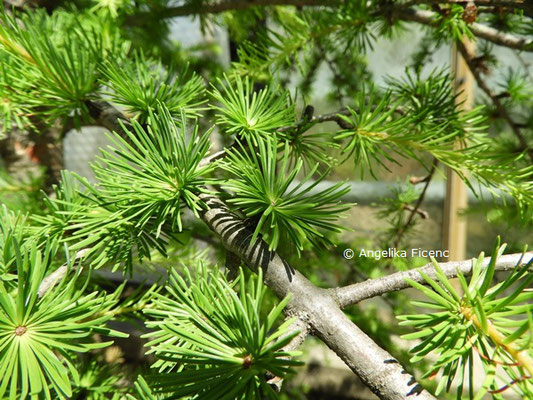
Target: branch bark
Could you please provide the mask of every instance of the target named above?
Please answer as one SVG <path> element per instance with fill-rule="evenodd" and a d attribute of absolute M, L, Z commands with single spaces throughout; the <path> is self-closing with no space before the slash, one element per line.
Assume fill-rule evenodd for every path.
<path fill-rule="evenodd" d="M 356 304 L 363 300 L 382 295 L 390 292 L 397 291 L 412 287 L 404 280 L 407 278 L 422 284 L 426 282 L 418 271 L 420 270 L 425 273 L 433 279 L 436 279 L 435 269 L 432 263 L 429 263 L 423 267 L 395 273 L 381 278 L 373 279 L 339 288 L 331 289 L 341 308 Z M 503 255 L 497 260 L 496 267 L 496 271 L 506 271 L 511 270 L 518 265 L 525 265 L 533 260 L 533 252 L 529 252 L 522 254 L 515 254 Z M 457 277 L 459 271 L 466 276 L 472 275 L 472 260 L 441 263 L 439 264 L 447 278 L 453 278 Z M 487 268 L 491 257 L 486 257 L 483 262 L 483 267 Z"/>
<path fill-rule="evenodd" d="M 222 0 L 209 4 L 187 4 L 175 7 L 166 8 L 155 12 L 158 18 L 170 18 L 182 16 L 208 14 L 216 14 L 228 11 L 233 11 L 242 10 L 255 7 L 276 6 L 294 6 L 298 7 L 309 6 L 324 6 L 331 5 L 331 2 L 326 0 L 257 0 L 253 1 L 247 0 Z M 131 16 L 126 22 L 131 25 L 141 25 L 145 19 L 154 17 L 154 12 L 150 13 L 142 13 Z"/>
<path fill-rule="evenodd" d="M 290 293 L 291 300 L 287 307 L 287 316 L 295 316 L 308 322 L 315 335 L 325 342 L 379 398 L 390 400 L 403 400 L 412 396 L 418 400 L 435 399 L 432 395 L 421 387 L 388 352 L 382 349 L 362 331 L 342 312 L 331 292 L 315 286 L 274 252 L 269 251 L 267 245 L 261 239 L 251 242 L 253 234 L 244 221 L 232 214 L 218 198 L 205 194 L 200 196 L 208 207 L 201 215 L 202 220 L 219 236 L 226 249 L 236 254 L 255 272 L 261 267 L 264 272 L 264 281 L 281 299 Z"/>
<path fill-rule="evenodd" d="M 131 122 L 128 119 L 122 112 L 106 101 L 95 101 L 88 100 L 85 103 L 89 111 L 90 116 L 92 117 L 97 125 L 104 127 L 110 131 L 118 133 L 123 139 L 128 139 L 126 134 L 120 123 L 121 122 L 127 130 L 132 130 Z"/>
<path fill-rule="evenodd" d="M 469 26 L 473 34 L 478 37 L 486 40 L 498 45 L 524 51 L 533 51 L 533 39 L 524 37 L 520 37 L 507 33 L 499 31 L 491 27 L 477 23 L 473 23 Z M 400 10 L 395 13 L 402 20 L 417 22 L 425 25 L 434 26 L 435 22 L 436 13 L 431 11 L 425 10 L 408 9 L 406 10 Z"/>

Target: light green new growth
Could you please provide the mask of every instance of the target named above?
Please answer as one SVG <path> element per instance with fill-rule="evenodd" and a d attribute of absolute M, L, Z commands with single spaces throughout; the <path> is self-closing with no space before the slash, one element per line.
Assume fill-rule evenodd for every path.
<path fill-rule="evenodd" d="M 496 261 L 503 253 L 505 245 L 501 246 L 497 241 L 487 269 L 482 267 L 484 253 L 480 254 L 479 258 L 472 261 L 472 275 L 469 281 L 459 272 L 458 276 L 462 293 L 447 279 L 435 260 L 434 264 L 438 281 L 420 272 L 429 287 L 407 280 L 414 287 L 421 291 L 430 301 L 412 301 L 412 304 L 433 311 L 420 314 L 399 316 L 402 325 L 414 326 L 414 333 L 404 335 L 403 339 L 419 339 L 421 342 L 411 349 L 412 357 L 411 362 L 415 363 L 433 354 L 437 354 L 437 359 L 423 377 L 435 377 L 439 374 L 436 394 L 438 395 L 444 390 L 449 391 L 454 380 L 458 386 L 457 396 L 460 400 L 463 390 L 468 389 L 468 398 L 479 400 L 487 393 L 498 394 L 500 387 L 505 387 L 511 382 L 512 388 L 526 398 L 533 391 L 532 382 L 528 377 L 533 376 L 533 351 L 531 345 L 533 338 L 533 292 L 524 290 L 533 284 L 533 275 L 530 271 L 533 261 L 516 268 L 501 282 L 493 285 Z M 485 371 L 486 378 L 481 389 L 474 394 L 473 375 L 473 358 L 479 359 Z"/>

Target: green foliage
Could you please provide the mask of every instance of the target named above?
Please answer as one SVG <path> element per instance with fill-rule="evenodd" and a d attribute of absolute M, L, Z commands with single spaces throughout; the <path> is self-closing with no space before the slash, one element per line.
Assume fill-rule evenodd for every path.
<path fill-rule="evenodd" d="M 354 48 L 364 52 L 372 48 L 372 44 L 375 39 L 372 24 L 370 24 L 372 10 L 364 0 L 356 0 L 339 4 L 339 7 L 323 10 L 313 11 L 309 12 L 307 20 L 316 26 L 312 29 L 322 29 L 326 35 L 329 34 L 329 39 L 336 43 L 336 46 L 348 50 Z"/>
<path fill-rule="evenodd" d="M 526 35 L 532 35 L 531 25 L 527 19 L 523 17 L 522 11 L 517 10 L 510 11 L 503 13 L 488 13 L 484 15 L 481 15 L 480 21 L 486 23 L 499 30 L 505 32 L 511 32 Z"/>
<path fill-rule="evenodd" d="M 127 8 L 127 2 L 123 0 L 92 0 L 95 4 L 91 10 L 101 12 L 99 13 L 105 15 L 107 14 L 113 18 L 118 18 L 119 12 L 123 9 Z"/>
<path fill-rule="evenodd" d="M 461 5 L 452 5 L 445 12 L 436 14 L 435 23 L 438 24 L 438 28 L 433 32 L 438 41 L 444 41 L 448 40 L 461 41 L 466 37 L 470 39 L 474 39 L 474 36 L 470 29 L 468 24 L 464 19 L 465 8 Z"/>
<path fill-rule="evenodd" d="M 139 400 L 137 399 L 146 400 L 157 400 L 163 396 L 155 396 L 150 388 L 148 384 L 142 376 L 139 376 L 137 380 L 134 385 L 137 393 L 139 397 L 135 397 L 131 395 L 127 395 L 129 400 Z"/>
<path fill-rule="evenodd" d="M 8 290 L 13 289 L 17 282 L 16 269 L 16 259 L 17 255 L 12 242 L 24 243 L 25 234 L 26 216 L 9 210 L 4 204 L 0 208 L 0 283 L 3 283 Z"/>
<path fill-rule="evenodd" d="M 7 206 L 9 209 L 38 214 L 42 211 L 39 205 L 42 196 L 41 191 L 44 176 L 42 168 L 35 173 L 30 172 L 24 177 L 14 177 L 7 171 L 0 169 L 0 202 Z"/>
<path fill-rule="evenodd" d="M 154 320 L 146 321 L 147 326 L 155 330 L 147 335 L 151 340 L 147 345 L 159 360 L 153 366 L 163 373 L 147 377 L 154 393 L 163 393 L 165 398 L 179 398 L 191 396 L 197 399 L 247 399 L 264 397 L 275 398 L 275 393 L 268 384 L 265 376 L 267 372 L 283 378 L 298 362 L 289 358 L 295 356 L 297 352 L 287 352 L 282 349 L 298 332 L 289 332 L 288 328 L 293 321 L 289 319 L 279 326 L 275 325 L 290 298 L 285 298 L 265 316 L 263 302 L 266 290 L 262 282 L 262 272 L 246 281 L 242 269 L 236 280 L 231 283 L 215 268 L 211 273 L 201 264 L 197 264 L 194 274 L 185 269 L 183 278 L 175 269 L 171 271 L 166 294 L 161 293 L 154 296 L 152 306 L 145 309 L 145 313 Z M 143 389 L 146 398 L 153 398 L 141 380 L 137 386 Z"/>
<path fill-rule="evenodd" d="M 350 190 L 348 186 L 339 183 L 326 189 L 313 192 L 327 174 L 311 182 L 311 178 L 317 170 L 318 164 L 298 183 L 295 179 L 302 168 L 303 160 L 290 169 L 288 144 L 285 145 L 285 151 L 279 169 L 276 162 L 277 154 L 275 141 L 265 142 L 259 140 L 257 154 L 254 150 L 247 152 L 241 144 L 241 151 L 231 151 L 228 155 L 228 162 L 222 166 L 234 175 L 223 187 L 231 192 L 228 202 L 244 212 L 247 217 L 257 217 L 258 221 L 252 241 L 261 233 L 264 240 L 268 243 L 271 250 L 275 250 L 281 241 L 290 240 L 299 254 L 308 240 L 316 248 L 331 243 L 323 231 L 341 232 L 343 228 L 335 223 L 341 213 L 349 208 L 350 204 L 341 204 L 339 199 Z"/>
<path fill-rule="evenodd" d="M 18 20 L 8 14 L 2 9 L 0 13 L 0 67 L 8 72 L 0 77 L 0 91 L 5 91 L 7 101 L 3 102 L 4 121 L 10 128 L 12 121 L 20 126 L 31 124 L 29 117 L 37 117 L 50 124 L 59 118 L 65 120 L 70 117 L 76 127 L 89 118 L 86 102 L 94 97 L 99 87 L 98 80 L 99 75 L 98 66 L 101 59 L 111 52 L 119 57 L 127 47 L 127 43 L 117 41 L 117 30 L 105 26 L 105 21 L 101 21 L 89 14 L 78 16 L 72 13 L 60 11 L 49 16 L 42 10 L 20 15 Z M 62 33 L 69 31 L 68 36 Z"/>
<path fill-rule="evenodd" d="M 54 41 L 51 34 L 56 29 L 65 27 L 68 17 L 49 18 L 42 12 L 37 12 L 23 17 L 22 23 L 24 29 L 13 19 L 4 13 L 0 31 L 1 41 L 12 56 L 23 62 L 18 64 L 23 72 L 12 78 L 12 90 L 24 94 L 24 100 L 34 113 L 39 113 L 50 122 L 60 117 L 65 117 L 73 111 L 76 121 L 87 116 L 87 110 L 83 102 L 96 91 L 96 63 L 90 51 L 85 44 L 80 32 L 75 31 L 60 43 Z M 47 106 L 45 110 L 38 111 L 43 102 Z"/>
<path fill-rule="evenodd" d="M 73 275 L 61 279 L 58 285 L 49 289 L 41 297 L 39 289 L 45 275 L 51 271 L 57 246 L 50 242 L 41 250 L 37 249 L 35 242 L 24 247 L 20 246 L 16 239 L 11 239 L 5 246 L 15 253 L 15 258 L 17 289 L 11 289 L 0 281 L 0 372 L 3 378 L 0 387 L 0 396 L 12 399 L 24 398 L 29 395 L 33 398 L 39 396 L 50 399 L 52 391 L 60 398 L 68 398 L 73 394 L 69 377 L 77 384 L 79 380 L 79 374 L 75 366 L 73 352 L 85 352 L 105 346 L 112 342 L 95 343 L 90 340 L 90 336 L 95 333 L 102 333 L 109 336 L 128 336 L 105 327 L 105 322 L 111 318 L 112 314 L 108 312 L 116 303 L 120 290 L 107 297 L 97 292 L 86 294 L 84 290 L 89 278 L 80 279 L 81 270 L 72 263 L 67 263 L 67 268 L 75 271 Z M 3 261 L 11 262 L 9 254 Z"/>
<path fill-rule="evenodd" d="M 271 16 L 277 29 L 268 29 L 264 32 L 260 32 L 257 39 L 253 42 L 246 42 L 239 50 L 239 61 L 234 66 L 235 70 L 242 75 L 247 75 L 260 80 L 268 80 L 271 75 L 279 75 L 279 71 L 296 65 L 302 73 L 306 73 L 315 46 L 326 39 L 335 43 L 335 47 L 345 51 L 359 50 L 364 51 L 371 47 L 374 40 L 374 29 L 371 22 L 372 6 L 361 0 L 338 3 L 338 7 L 315 10 L 311 9 L 299 11 L 291 8 L 276 8 Z"/>
<path fill-rule="evenodd" d="M 420 156 L 425 153 L 429 153 L 443 163 L 459 170 L 464 166 L 465 159 L 481 156 L 480 142 L 488 146 L 482 132 L 484 122 L 479 109 L 461 115 L 455 103 L 451 84 L 447 75 L 442 72 L 433 72 L 425 79 L 418 75 L 414 76 L 408 73 L 405 81 L 389 80 L 390 90 L 381 95 L 375 89 L 363 90 L 357 95 L 355 108 L 348 107 L 350 116 L 340 115 L 353 128 L 337 134 L 336 139 L 349 140 L 342 150 L 349 158 L 353 153 L 355 163 L 361 166 L 362 175 L 367 167 L 374 176 L 373 166 L 377 165 L 386 168 L 382 160 L 397 162 L 394 154 L 407 158 L 415 159 L 425 165 L 425 160 Z M 464 150 L 471 150 L 467 155 L 457 150 L 457 143 L 464 143 L 466 137 L 473 143 Z"/>
<path fill-rule="evenodd" d="M 355 128 L 340 133 L 334 138 L 341 140 L 348 139 L 348 143 L 344 147 L 342 151 L 347 157 L 354 156 L 354 163 L 361 165 L 361 174 L 364 175 L 365 167 L 372 168 L 371 160 L 385 166 L 381 161 L 381 157 L 394 160 L 379 144 L 384 142 L 390 136 L 399 133 L 405 125 L 401 120 L 393 120 L 391 117 L 395 110 L 396 104 L 390 105 L 390 94 L 385 95 L 381 100 L 375 100 L 375 96 L 372 89 L 367 97 L 366 93 L 363 89 L 358 96 L 357 101 L 358 110 L 348 107 L 351 116 L 339 115 L 339 117 Z M 371 174 L 374 175 L 372 169 L 370 169 Z"/>
<path fill-rule="evenodd" d="M 44 204 L 48 213 L 44 215 L 31 215 L 33 223 L 28 229 L 33 236 L 39 238 L 53 238 L 68 245 L 71 251 L 86 250 L 85 258 L 92 257 L 92 267 L 97 268 L 106 263 L 113 262 L 116 269 L 123 262 L 130 271 L 133 258 L 132 254 L 136 243 L 158 243 L 149 234 L 141 230 L 135 230 L 130 222 L 122 217 L 121 211 L 112 204 L 104 204 L 101 197 L 87 180 L 78 179 L 83 183 L 86 195 L 81 195 L 82 187 L 72 174 L 64 172 L 60 187 L 55 187 L 53 195 L 44 197 Z M 139 248 L 138 257 L 147 256 L 148 251 L 142 244 Z"/>
<path fill-rule="evenodd" d="M 13 87 L 19 82 L 14 74 L 15 69 L 22 68 L 20 60 L 17 59 L 4 53 L 0 53 L 0 76 L 2 77 L 0 81 L 0 99 L 3 99 L 0 103 L 0 114 L 2 129 L 0 133 L 0 140 L 3 139 L 5 133 L 11 130 L 15 126 L 20 129 L 30 124 L 28 117 L 30 110 L 18 93 L 13 93 Z M 30 87 L 29 84 L 25 86 Z"/>
<path fill-rule="evenodd" d="M 79 381 L 79 385 L 73 389 L 73 393 L 72 398 L 84 398 L 88 400 L 104 400 L 108 399 L 117 400 L 124 398 L 124 388 L 119 385 L 119 380 L 123 378 L 117 365 L 104 364 L 93 358 L 86 358 L 76 365 L 80 376 Z"/>
<path fill-rule="evenodd" d="M 387 219 L 389 223 L 384 233 L 384 239 L 387 246 L 394 243 L 391 242 L 397 238 L 399 231 L 403 235 L 406 233 L 411 233 L 414 227 L 414 221 L 419 219 L 412 218 L 408 225 L 406 218 L 406 212 L 408 207 L 413 207 L 413 204 L 419 199 L 421 192 L 413 184 L 407 183 L 403 186 L 397 185 L 391 188 L 391 194 L 387 197 L 382 199 L 381 209 L 377 212 L 378 218 Z"/>
<path fill-rule="evenodd" d="M 239 61 L 232 66 L 241 75 L 249 76 L 259 81 L 268 80 L 277 69 L 288 66 L 294 61 L 300 68 L 304 69 L 306 54 L 312 50 L 312 28 L 306 18 L 292 9 L 286 8 L 277 8 L 273 16 L 277 25 L 281 28 L 281 31 L 270 29 L 256 33 L 259 39 L 253 42 L 249 41 L 244 42 L 238 51 Z M 305 53 L 301 57 L 300 53 Z"/>
<path fill-rule="evenodd" d="M 532 183 L 533 166 L 520 167 L 525 155 L 504 153 L 497 151 L 492 140 L 484 132 L 485 121 L 480 108 L 467 112 L 460 112 L 451 93 L 449 79 L 443 73 L 435 73 L 424 80 L 419 76 L 415 79 L 409 74 L 404 82 L 396 81 L 391 82 L 393 89 L 380 96 L 372 88 L 369 92 L 361 91 L 356 100 L 356 108 L 347 107 L 351 115 L 338 115 L 352 128 L 343 130 L 336 135 L 336 139 L 345 141 L 343 152 L 346 157 L 354 156 L 355 164 L 361 167 L 363 174 L 366 167 L 375 176 L 373 169 L 376 164 L 386 169 L 383 160 L 398 162 L 394 155 L 416 160 L 429 169 L 424 154 L 429 154 L 441 163 L 451 168 L 476 192 L 473 180 L 482 185 L 489 188 L 494 196 L 500 196 L 502 192 L 513 197 L 523 212 L 533 204 Z"/>
<path fill-rule="evenodd" d="M 190 138 L 186 137 L 186 116 L 182 112 L 180 122 L 175 122 L 169 110 L 163 106 L 159 106 L 157 116 L 150 114 L 151 123 L 145 131 L 139 123 L 133 122 L 133 132 L 125 131 L 132 145 L 116 134 L 111 139 L 115 147 L 108 151 L 103 151 L 102 156 L 94 166 L 94 171 L 98 181 L 98 193 L 104 198 L 104 202 L 116 205 L 125 211 L 124 218 L 136 221 L 134 225 L 142 229 L 149 223 L 155 225 L 159 234 L 164 223 L 168 222 L 179 231 L 183 229 L 181 218 L 182 209 L 186 206 L 197 215 L 202 206 L 198 194 L 207 191 L 204 187 L 208 181 L 204 176 L 214 169 L 214 164 L 201 165 L 202 159 L 206 156 L 210 146 L 209 133 L 198 135 L 198 127 L 195 123 Z"/>
<path fill-rule="evenodd" d="M 226 76 L 224 82 L 220 81 L 222 89 L 213 88 L 212 95 L 220 104 L 211 106 L 217 112 L 217 122 L 226 133 L 252 139 L 254 144 L 261 139 L 268 138 L 275 134 L 276 130 L 284 126 L 291 125 L 294 121 L 294 106 L 291 102 L 288 92 L 280 91 L 276 88 L 266 87 L 258 91 L 253 90 L 253 83 L 248 79 L 236 75 L 232 76 L 233 82 Z"/>
<path fill-rule="evenodd" d="M 100 0 L 77 3 L 81 9 L 2 11 L 0 26 L 0 116 L 4 134 L 14 127 L 39 129 L 62 121 L 63 134 L 73 126 L 109 122 L 101 105 L 117 106 L 133 124 L 117 132 L 94 166 L 96 183 L 64 171 L 61 182 L 41 196 L 37 189 L 47 180 L 31 179 L 21 183 L 1 174 L 0 229 L 0 398 L 120 398 L 134 375 L 123 377 L 93 354 L 78 355 L 103 346 L 92 334 L 121 335 L 105 326 L 107 321 L 133 317 L 146 320 L 154 373 L 138 377 L 134 399 L 277 397 L 269 384 L 272 377 L 285 378 L 296 362 L 284 348 L 296 333 L 278 320 L 289 299 L 273 305 L 262 283 L 262 272 L 245 280 L 243 270 L 232 283 L 215 267 L 210 273 L 194 246 L 197 238 L 219 251 L 224 243 L 183 215 L 189 211 L 198 217 L 206 208 L 201 195 L 218 196 L 254 230 L 251 244 L 260 237 L 304 271 L 316 286 L 337 286 L 382 276 L 389 269 L 407 269 L 422 260 L 377 260 L 357 257 L 348 269 L 339 252 L 319 251 L 334 244 L 343 228 L 336 219 L 353 205 L 340 203 L 349 188 L 341 183 L 325 187 L 327 177 L 336 178 L 337 157 L 374 176 L 391 164 L 414 159 L 432 173 L 436 165 L 452 167 L 471 187 L 486 186 L 496 195 L 509 194 L 515 198 L 487 217 L 528 223 L 533 207 L 533 170 L 527 153 L 532 131 L 531 87 L 527 73 L 514 68 L 501 76 L 487 106 L 463 113 L 446 70 L 422 74 L 424 63 L 438 47 L 473 36 L 461 4 L 433 8 L 434 19 L 413 63 L 416 73 L 406 72 L 403 79 L 388 79 L 383 89 L 374 88 L 366 58 L 378 38 L 396 38 L 416 10 L 427 11 L 427 4 L 359 0 L 303 7 L 259 6 L 214 17 L 200 8 L 218 6 L 215 2 L 187 0 L 174 6 L 165 0 Z M 437 396 L 449 389 L 454 376 L 459 385 L 458 399 L 468 384 L 474 359 L 479 355 L 488 377 L 476 397 L 470 384 L 468 396 L 480 398 L 507 385 L 525 397 L 532 393 L 531 377 L 531 265 L 515 268 L 508 278 L 492 287 L 495 260 L 504 250 L 497 248 L 487 269 L 478 258 L 470 283 L 460 274 L 464 295 L 453 288 L 436 264 L 437 280 L 425 276 L 429 287 L 414 284 L 431 300 L 413 303 L 436 312 L 401 317 L 403 324 L 414 326 L 416 331 L 406 337 L 422 339 L 414 348 L 412 361 L 431 378 L 441 372 Z M 204 34 L 216 24 L 229 27 L 231 42 L 243 44 L 237 51 L 238 59 L 219 81 L 226 67 L 215 56 L 219 46 L 213 41 L 190 46 L 170 41 L 171 22 L 166 8 L 197 13 Z M 106 295 L 95 289 L 103 281 L 81 273 L 104 267 L 146 272 L 153 264 L 170 272 L 165 287 L 141 285 L 119 301 L 122 286 Z M 411 184 L 383 201 L 389 225 L 388 241 L 415 225 L 405 219 L 406 207 L 420 197 Z M 478 21 L 521 36 L 533 33 L 528 16 L 515 11 L 497 12 L 479 4 Z M 384 321 L 377 320 L 372 307 L 346 313 L 381 346 L 398 355 Z M 322 114 L 311 105 L 314 85 L 326 67 L 332 75 L 332 92 L 323 100 L 336 103 L 337 112 Z M 223 134 L 224 160 L 207 163 L 211 130 L 199 135 L 200 126 Z M 474 63 L 485 74 L 497 64 L 491 46 L 480 42 Z M 40 297 L 39 289 L 58 266 L 68 273 Z M 385 300 L 395 311 L 408 312 L 404 297 L 388 295 Z M 212 82 L 211 104 L 204 107 L 204 82 Z M 180 271 L 175 260 L 192 262 L 193 268 Z M 299 120 L 296 113 L 301 97 L 305 106 Z M 431 350 L 436 354 L 437 362 L 428 369 Z"/>
<path fill-rule="evenodd" d="M 501 97 L 506 97 L 519 104 L 525 101 L 531 101 L 533 94 L 533 84 L 524 74 L 520 74 L 518 71 L 509 68 L 503 76 L 501 81 L 498 86 L 502 92 Z M 512 104 L 508 105 L 512 107 Z"/>
<path fill-rule="evenodd" d="M 336 161 L 330 154 L 333 149 L 340 147 L 335 143 L 331 141 L 331 135 L 325 132 L 309 133 L 306 125 L 302 128 L 298 128 L 290 129 L 285 132 L 286 140 L 280 143 L 281 148 L 288 152 L 291 165 L 296 165 L 302 159 L 305 169 L 312 169 L 315 164 L 328 166 L 332 166 Z M 288 148 L 284 147 L 285 142 L 289 144 Z"/>
<path fill-rule="evenodd" d="M 130 221 L 127 217 L 128 208 L 120 207 L 120 204 L 111 204 L 85 179 L 64 173 L 61 185 L 55 188 L 54 196 L 45 196 L 46 216 L 31 215 L 34 224 L 27 229 L 32 235 L 38 238 L 56 238 L 61 242 L 68 244 L 71 251 L 85 250 L 85 259 L 91 259 L 92 268 L 98 268 L 106 264 L 110 264 L 114 270 L 121 266 L 125 266 L 126 271 L 132 271 L 134 255 L 140 260 L 151 257 L 151 252 L 153 248 L 166 255 L 166 248 L 172 234 L 166 234 L 170 229 L 158 233 L 158 227 L 151 224 L 139 227 Z"/>
<path fill-rule="evenodd" d="M 400 316 L 401 324 L 414 326 L 416 332 L 402 336 L 407 339 L 418 339 L 422 341 L 410 350 L 414 356 L 410 360 L 414 363 L 425 358 L 431 351 L 439 356 L 432 367 L 423 376 L 432 377 L 440 372 L 442 376 L 436 391 L 437 396 L 444 390 L 449 391 L 453 380 L 457 378 L 458 386 L 457 398 L 460 399 L 464 389 L 468 387 L 470 399 L 481 399 L 487 392 L 497 394 L 499 387 L 511 383 L 524 397 L 533 390 L 531 380 L 522 378 L 532 374 L 533 368 L 533 352 L 531 346 L 533 322 L 532 316 L 533 306 L 533 293 L 523 290 L 529 287 L 533 281 L 533 276 L 530 272 L 532 262 L 516 267 L 503 281 L 491 287 L 494 277 L 496 261 L 503 253 L 505 246 L 500 246 L 498 240 L 487 267 L 484 267 L 484 254 L 473 260 L 472 273 L 469 283 L 460 271 L 458 277 L 463 291 L 463 295 L 452 285 L 437 263 L 433 261 L 436 271 L 437 281 L 420 271 L 430 288 L 408 279 L 409 283 L 428 297 L 429 301 L 412 301 L 413 305 L 434 311 L 421 314 Z M 474 397 L 472 379 L 473 358 L 477 357 L 483 365 L 486 375 L 482 388 Z M 498 382 L 496 372 L 496 368 L 504 370 L 503 383 Z"/>
<path fill-rule="evenodd" d="M 420 72 L 412 73 L 408 70 L 405 71 L 405 76 L 400 79 L 387 78 L 387 82 L 392 92 L 393 99 L 399 102 L 414 119 L 413 124 L 421 124 L 419 130 L 428 129 L 448 122 L 451 128 L 468 130 L 474 133 L 482 130 L 484 121 L 479 121 L 479 126 L 469 125 L 461 125 L 461 121 L 457 104 L 457 100 L 458 94 L 454 94 L 453 87 L 449 74 L 445 69 L 434 70 L 426 76 L 422 75 Z"/>
<path fill-rule="evenodd" d="M 198 215 L 202 203 L 198 195 L 207 190 L 203 187 L 209 180 L 203 177 L 215 168 L 214 164 L 200 165 L 209 148 L 209 132 L 200 136 L 196 124 L 191 132 L 187 132 L 185 114 L 181 115 L 182 120 L 178 123 L 164 106 L 158 106 L 158 116 L 150 115 L 151 124 L 146 130 L 134 120 L 132 132 L 125 130 L 130 143 L 116 134 L 110 138 L 114 146 L 105 151 L 93 167 L 99 183 L 95 186 L 79 176 L 76 180 L 82 183 L 81 187 L 72 176 L 64 173 L 61 187 L 56 188 L 55 198 L 46 198 L 45 203 L 49 212 L 45 216 L 32 216 L 37 225 L 31 230 L 42 237 L 57 237 L 61 241 L 69 244 L 70 251 L 89 249 L 87 256 L 92 258 L 94 268 L 110 262 L 116 268 L 122 263 L 131 271 L 134 251 L 138 258 L 150 257 L 153 248 L 166 255 L 166 247 L 174 233 L 183 229 L 181 217 L 185 206 Z"/>
<path fill-rule="evenodd" d="M 179 119 L 183 111 L 187 117 L 198 116 L 203 99 L 204 88 L 201 77 L 195 74 L 189 75 L 186 69 L 178 73 L 172 68 L 166 68 L 161 63 L 147 58 L 141 53 L 135 53 L 133 60 L 127 59 L 120 64 L 115 61 L 107 61 L 102 68 L 102 72 L 107 79 L 110 89 L 107 93 L 110 99 L 117 104 L 124 105 L 127 111 L 133 115 L 133 119 L 142 124 L 148 122 L 151 114 L 155 112 L 158 104 L 164 104 L 173 117 Z"/>

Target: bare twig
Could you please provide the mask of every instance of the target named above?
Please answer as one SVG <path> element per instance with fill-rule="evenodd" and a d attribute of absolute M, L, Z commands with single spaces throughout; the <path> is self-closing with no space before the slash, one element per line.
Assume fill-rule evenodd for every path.
<path fill-rule="evenodd" d="M 417 214 L 423 219 L 428 219 L 429 217 L 429 213 L 426 211 L 419 208 L 416 208 L 412 206 L 408 205 L 404 205 L 403 208 L 403 209 Z"/>
<path fill-rule="evenodd" d="M 528 16 L 533 12 L 533 4 L 523 0 L 476 0 L 475 3 L 477 7 L 500 7 L 504 8 L 524 10 Z M 411 0 L 401 4 L 395 4 L 394 6 L 398 8 L 407 8 L 418 5 L 460 4 L 465 5 L 473 1 L 471 0 Z"/>
<path fill-rule="evenodd" d="M 316 124 L 320 123 L 331 122 L 336 122 L 341 129 L 349 129 L 354 128 L 338 115 L 351 115 L 347 109 L 342 109 L 338 111 L 331 113 L 319 115 L 314 115 L 308 119 L 303 119 L 298 123 L 294 125 L 286 126 L 279 128 L 277 132 L 285 132 L 293 130 L 299 131 L 303 130 L 307 130 Z"/>
<path fill-rule="evenodd" d="M 518 140 L 523 150 L 526 150 L 528 155 L 533 163 L 533 149 L 529 147 L 529 145 L 526 139 L 522 133 L 520 127 L 513 119 L 497 95 L 493 93 L 481 75 L 478 67 L 474 62 L 474 55 L 470 54 L 465 45 L 461 42 L 458 43 L 458 48 L 462 55 L 476 81 L 478 85 L 491 100 L 497 108 L 499 114 L 506 120 L 514 134 Z"/>
<path fill-rule="evenodd" d="M 340 6 L 341 2 L 326 0 L 257 0 L 253 1 L 247 0 L 222 0 L 208 4 L 186 4 L 150 12 L 144 12 L 133 15 L 128 18 L 127 23 L 131 25 L 142 25 L 147 18 L 154 18 L 154 15 L 159 18 L 164 19 L 181 16 L 205 14 L 216 14 L 225 12 L 242 10 L 257 7 L 280 6 L 313 7 L 333 7 Z M 528 16 L 532 14 L 532 7 L 527 1 L 519 0 L 479 0 L 475 2 L 480 6 L 485 6 L 515 8 L 524 10 Z M 452 3 L 466 4 L 470 0 L 414 0 L 404 4 L 394 4 L 394 8 L 404 8 L 409 6 L 425 4 L 454 4 Z"/>
<path fill-rule="evenodd" d="M 398 247 L 398 246 L 404 235 L 414 222 L 415 215 L 420 214 L 422 218 L 426 219 L 427 215 L 422 214 L 418 211 L 424 199 L 426 193 L 438 164 L 438 160 L 435 158 L 433 161 L 430 171 L 426 178 L 424 179 L 425 183 L 423 188 L 414 206 L 411 210 L 407 220 L 404 225 L 401 226 L 396 235 L 396 238 L 393 245 L 394 248 Z"/>
<path fill-rule="evenodd" d="M 324 114 L 314 115 L 309 119 L 300 121 L 300 122 L 294 125 L 286 126 L 279 128 L 277 132 L 286 132 L 292 130 L 300 130 L 304 129 L 307 130 L 316 124 L 320 123 L 331 122 L 335 122 L 342 129 L 352 129 L 355 127 L 340 117 L 343 116 L 350 116 L 351 112 L 346 108 L 343 108 L 338 111 Z M 405 108 L 401 106 L 397 106 L 394 110 L 394 112 L 402 116 L 406 114 L 407 112 Z M 358 111 L 356 107 L 352 107 L 356 111 Z"/>
<path fill-rule="evenodd" d="M 257 7 L 276 6 L 294 6 L 298 7 L 309 6 L 327 6 L 332 3 L 327 0 L 257 0 L 253 1 L 247 0 L 221 0 L 207 4 L 197 4 L 191 3 L 173 7 L 166 8 L 158 12 L 139 13 L 128 18 L 127 23 L 131 25 L 140 25 L 144 22 L 146 18 L 153 18 L 155 13 L 159 18 L 166 19 L 181 16 L 207 14 L 216 14 L 228 11 L 234 11 Z"/>
<path fill-rule="evenodd" d="M 344 307 L 356 304 L 363 300 L 382 295 L 391 292 L 401 290 L 412 287 L 404 280 L 408 278 L 419 283 L 425 283 L 424 278 L 420 275 L 418 271 L 422 271 L 432 278 L 436 279 L 435 269 L 432 262 L 423 267 L 395 273 L 381 278 L 374 279 L 331 290 L 334 292 L 340 306 Z M 496 270 L 501 271 L 506 271 L 511 270 L 518 265 L 525 265 L 533 260 L 533 252 L 504 255 L 499 257 L 496 263 Z M 456 278 L 459 270 L 463 275 L 467 276 L 472 273 L 472 260 L 441 263 L 439 264 L 447 278 Z M 487 257 L 483 262 L 483 267 L 485 268 L 489 265 L 490 258 Z"/>

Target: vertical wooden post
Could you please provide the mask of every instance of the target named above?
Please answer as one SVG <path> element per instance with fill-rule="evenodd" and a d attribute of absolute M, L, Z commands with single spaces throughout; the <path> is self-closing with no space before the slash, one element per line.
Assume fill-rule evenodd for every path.
<path fill-rule="evenodd" d="M 447 167 L 446 194 L 443 215 L 443 233 L 442 246 L 444 250 L 449 250 L 449 254 L 448 261 L 466 259 L 467 223 L 466 218 L 461 217 L 459 214 L 461 210 L 466 209 L 467 205 L 467 188 L 465 184 L 454 171 Z M 467 64 L 454 44 L 452 47 L 451 62 L 451 67 L 454 78 L 453 84 L 455 93 L 458 94 L 457 102 L 462 110 L 466 111 L 471 110 L 474 102 L 474 78 L 470 72 Z M 464 38 L 464 44 L 472 55 L 476 49 L 474 42 Z M 460 148 L 461 144 L 457 143 L 457 148 Z"/>

